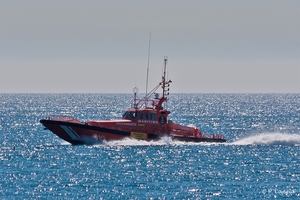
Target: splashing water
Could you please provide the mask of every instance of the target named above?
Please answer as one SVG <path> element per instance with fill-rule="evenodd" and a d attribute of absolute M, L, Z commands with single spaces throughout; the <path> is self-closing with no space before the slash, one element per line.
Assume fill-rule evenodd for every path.
<path fill-rule="evenodd" d="M 87 145 L 91 145 L 98 146 L 98 145 L 103 146 L 150 146 L 162 146 L 191 145 L 219 145 L 223 143 L 215 143 L 209 142 L 211 143 L 201 142 L 188 142 L 173 140 L 171 137 L 165 136 L 163 137 L 162 137 L 158 140 L 147 141 L 145 140 L 140 140 L 133 138 L 125 138 L 121 140 L 107 141 L 99 141 L 92 138 L 84 138 L 84 142 L 85 141 Z M 61 145 L 71 145 L 70 143 L 63 141 L 62 140 Z"/>
<path fill-rule="evenodd" d="M 214 145 L 275 145 L 296 146 L 300 146 L 300 135 L 294 134 L 270 133 L 263 133 L 265 134 L 260 134 L 253 136 L 248 137 L 229 143 L 217 143 L 195 142 L 187 142 L 174 140 L 170 137 L 165 136 L 158 140 L 148 141 L 144 140 L 140 140 L 132 138 L 126 138 L 121 140 L 109 141 L 99 141 L 92 138 L 85 138 L 85 142 L 89 145 L 112 146 L 163 146 L 190 145 L 188 146 L 195 145 L 205 146 Z M 71 145 L 69 142 L 62 141 L 61 145 Z"/>
<path fill-rule="evenodd" d="M 257 135 L 241 139 L 230 144 L 241 145 L 282 145 L 291 146 L 296 145 L 300 145 L 300 135 L 294 134 L 273 133 L 272 133 L 267 133 L 263 134 Z"/>
<path fill-rule="evenodd" d="M 109 141 L 104 143 L 105 145 L 110 146 L 157 146 L 166 145 L 170 144 L 168 142 L 163 140 L 163 139 L 156 141 L 152 141 L 140 140 L 129 138 L 125 138 L 125 139 L 113 141 Z"/>

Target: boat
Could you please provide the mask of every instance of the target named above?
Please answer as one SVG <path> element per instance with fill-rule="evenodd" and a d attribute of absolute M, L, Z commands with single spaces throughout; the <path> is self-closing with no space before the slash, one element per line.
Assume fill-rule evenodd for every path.
<path fill-rule="evenodd" d="M 163 137 L 169 137 L 173 140 L 188 142 L 206 142 L 221 143 L 226 142 L 223 135 L 213 134 L 210 136 L 206 136 L 199 128 L 186 126 L 174 123 L 168 116 L 171 112 L 163 107 L 168 100 L 169 90 L 172 80 L 166 80 L 166 74 L 167 58 L 164 58 L 163 72 L 162 79 L 156 87 L 140 99 L 137 98 L 138 88 L 133 89 L 134 96 L 133 101 L 133 105 L 129 109 L 125 111 L 121 119 L 115 120 L 90 120 L 83 122 L 71 116 L 53 114 L 39 121 L 42 125 L 60 138 L 74 145 L 85 144 L 94 144 L 94 142 L 100 142 L 116 140 L 121 140 L 127 138 L 133 138 L 139 140 L 145 140 L 150 141 L 155 140 L 159 140 Z M 161 94 L 155 93 L 160 87 L 162 90 Z"/>

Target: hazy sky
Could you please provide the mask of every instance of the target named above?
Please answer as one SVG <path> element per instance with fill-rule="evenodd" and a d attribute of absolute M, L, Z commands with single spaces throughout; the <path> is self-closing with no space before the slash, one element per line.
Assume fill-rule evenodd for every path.
<path fill-rule="evenodd" d="M 149 90 L 160 81 L 164 55 L 168 57 L 168 76 L 173 82 L 170 91 L 176 93 L 300 93 L 300 0 L 205 0 L 183 1 L 167 0 L 137 1 L 111 1 L 94 0 L 78 1 L 74 0 L 30 1 L 0 0 L 0 93 L 51 93 L 55 92 L 68 93 L 130 93 L 136 85 L 141 92 L 145 92 L 149 37 L 151 31 L 151 41 Z"/>

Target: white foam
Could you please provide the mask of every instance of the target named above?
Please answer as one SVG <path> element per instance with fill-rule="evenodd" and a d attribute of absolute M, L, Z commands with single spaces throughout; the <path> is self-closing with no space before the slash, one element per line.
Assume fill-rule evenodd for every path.
<path fill-rule="evenodd" d="M 120 140 L 116 140 L 112 141 L 104 142 L 105 145 L 112 146 L 157 146 L 166 145 L 170 145 L 172 141 L 171 138 L 168 137 L 164 137 L 159 140 L 155 141 L 138 140 L 136 139 L 131 138 L 127 138 Z"/>
<path fill-rule="evenodd" d="M 250 144 L 259 145 L 285 145 L 290 146 L 299 145 L 300 143 L 300 135 L 298 134 L 294 134 L 274 133 L 264 133 L 262 134 L 256 135 L 241 139 L 231 143 L 231 144 L 238 145 L 252 145 Z"/>
<path fill-rule="evenodd" d="M 277 145 L 296 146 L 300 146 L 300 134 L 295 134 L 273 133 L 263 133 L 261 134 L 254 135 L 241 139 L 240 139 L 230 143 L 216 143 L 194 142 L 186 142 L 173 140 L 169 137 L 162 137 L 161 139 L 154 141 L 139 140 L 131 138 L 126 138 L 122 140 L 109 141 L 105 141 L 101 142 L 97 141 L 93 138 L 86 139 L 85 141 L 87 144 L 94 145 L 120 146 L 165 146 L 172 145 L 170 146 L 181 145 L 199 145 L 203 146 L 214 145 L 267 145 Z M 65 145 L 72 145 L 69 143 L 64 141 L 60 144 Z"/>
<path fill-rule="evenodd" d="M 66 141 L 62 140 L 60 141 L 61 145 L 72 145 L 72 144 Z"/>
<path fill-rule="evenodd" d="M 178 145 L 180 146 L 185 145 L 194 146 L 198 145 L 205 146 L 214 145 L 225 144 L 227 143 L 215 143 L 209 142 L 211 143 L 203 142 L 193 142 L 189 141 L 189 142 L 173 140 L 171 137 L 165 136 L 166 137 L 162 137 L 158 140 L 147 141 L 145 140 L 140 140 L 132 138 L 125 138 L 121 140 L 105 141 L 100 141 L 92 137 L 86 137 L 82 138 L 85 144 L 90 145 L 98 145 L 103 146 L 101 145 L 114 146 L 169 146 L 167 145 L 174 146 Z M 70 143 L 62 140 L 60 143 L 62 144 L 60 145 L 73 145 Z"/>
<path fill-rule="evenodd" d="M 171 145 L 169 146 L 184 145 L 215 145 L 220 143 L 215 143 L 197 142 L 188 142 L 172 140 L 172 138 L 166 136 L 159 139 L 160 140 L 153 141 L 139 140 L 131 138 L 126 138 L 122 140 L 109 141 L 104 143 L 105 145 L 112 146 L 166 146 Z"/>
<path fill-rule="evenodd" d="M 193 124 L 190 124 L 186 126 L 193 128 L 198 128 Z"/>

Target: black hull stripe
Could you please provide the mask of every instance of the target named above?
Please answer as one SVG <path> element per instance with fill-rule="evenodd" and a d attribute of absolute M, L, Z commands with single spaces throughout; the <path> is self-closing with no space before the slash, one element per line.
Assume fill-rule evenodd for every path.
<path fill-rule="evenodd" d="M 172 138 L 175 140 L 189 142 L 205 142 L 220 143 L 226 142 L 226 140 L 225 139 L 221 139 L 207 138 L 197 138 L 187 137 L 173 136 Z"/>

